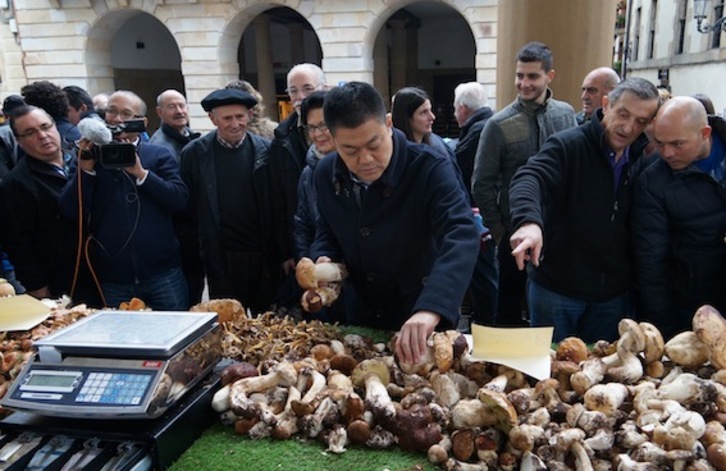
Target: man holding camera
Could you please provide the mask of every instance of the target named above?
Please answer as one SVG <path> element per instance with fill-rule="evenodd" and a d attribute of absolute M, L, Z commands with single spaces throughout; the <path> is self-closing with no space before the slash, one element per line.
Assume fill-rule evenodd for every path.
<path fill-rule="evenodd" d="M 141 298 L 153 310 L 187 310 L 188 306 L 186 283 L 182 273 L 178 242 L 175 238 L 171 215 L 185 210 L 189 194 L 180 176 L 178 163 L 168 148 L 140 142 L 139 133 L 146 123 L 146 106 L 142 99 L 131 91 L 117 91 L 110 96 L 105 118 L 107 126 L 112 130 L 114 143 L 100 145 L 91 143 L 91 136 L 83 136 L 79 144 L 81 155 L 77 162 L 81 171 L 73 171 L 60 197 L 61 210 L 70 217 L 83 216 L 85 237 L 92 269 L 100 281 L 106 306 L 115 307 L 133 297 Z M 129 146 L 118 146 L 125 142 Z"/>

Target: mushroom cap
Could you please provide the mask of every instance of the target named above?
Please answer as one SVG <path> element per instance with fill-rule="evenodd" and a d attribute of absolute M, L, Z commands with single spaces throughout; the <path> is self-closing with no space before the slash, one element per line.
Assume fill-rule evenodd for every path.
<path fill-rule="evenodd" d="M 220 322 L 226 322 L 235 321 L 239 319 L 244 319 L 247 317 L 245 308 L 238 300 L 230 298 L 226 298 L 224 299 L 214 299 L 194 305 L 189 310 L 192 312 L 216 312 Z"/>
<path fill-rule="evenodd" d="M 664 348 L 665 344 L 661 333 L 656 326 L 648 322 L 640 322 L 640 326 L 646 337 L 646 343 L 644 353 L 645 362 L 648 363 L 661 360 L 664 353 Z"/>
<path fill-rule="evenodd" d="M 480 388 L 477 394 L 477 398 L 490 409 L 497 418 L 499 428 L 507 434 L 517 423 L 517 413 L 513 405 L 507 400 L 506 395 L 500 392 L 488 390 L 485 388 Z"/>
<path fill-rule="evenodd" d="M 358 364 L 358 361 L 353 357 L 345 353 L 339 353 L 330 358 L 330 369 L 337 370 L 346 375 L 350 376 L 355 368 Z"/>
<path fill-rule="evenodd" d="M 589 351 L 584 341 L 576 337 L 567 337 L 560 342 L 557 348 L 556 355 L 557 360 L 571 361 L 578 364 L 589 356 Z"/>
<path fill-rule="evenodd" d="M 632 319 L 624 318 L 618 324 L 618 330 L 621 338 L 618 341 L 618 349 L 624 348 L 633 353 L 637 353 L 643 351 L 645 348 L 645 343 L 646 339 L 643 331 L 638 323 Z"/>
<path fill-rule="evenodd" d="M 383 361 L 375 359 L 369 359 L 361 362 L 354 368 L 351 377 L 353 383 L 356 387 L 363 388 L 365 387 L 365 380 L 368 375 L 373 374 L 377 376 L 383 385 L 387 385 L 390 381 L 390 372 L 387 366 Z"/>
<path fill-rule="evenodd" d="M 296 279 L 300 287 L 306 290 L 317 288 L 318 285 L 315 273 L 315 264 L 310 258 L 304 257 L 297 263 L 295 273 Z"/>
<path fill-rule="evenodd" d="M 370 437 L 371 432 L 369 424 L 363 420 L 353 420 L 348 426 L 347 431 L 349 440 L 354 444 L 359 445 L 365 444 L 365 443 Z"/>

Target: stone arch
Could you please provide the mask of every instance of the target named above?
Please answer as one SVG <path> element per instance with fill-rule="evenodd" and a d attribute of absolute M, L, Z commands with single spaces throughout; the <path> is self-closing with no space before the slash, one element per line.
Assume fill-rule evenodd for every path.
<path fill-rule="evenodd" d="M 85 54 L 87 73 L 87 88 L 90 93 L 109 92 L 121 88 L 132 90 L 144 99 L 149 109 L 153 111 L 156 95 L 167 88 L 174 88 L 185 93 L 184 79 L 181 73 L 181 55 L 179 46 L 166 25 L 154 14 L 141 8 L 128 8 L 106 11 L 95 2 L 94 9 L 101 10 L 98 20 L 91 26 L 87 37 Z M 149 120 L 149 129 L 153 131 L 158 125 L 158 116 L 152 111 L 147 113 Z M 136 29 L 133 36 L 125 32 Z"/>
<path fill-rule="evenodd" d="M 285 77 L 290 67 L 300 62 L 310 62 L 321 63 L 323 54 L 322 44 L 316 28 L 311 20 L 309 12 L 304 12 L 296 7 L 299 2 L 261 2 L 249 6 L 235 15 L 224 28 L 219 49 L 220 63 L 223 64 L 222 77 L 224 82 L 239 78 L 244 78 L 256 86 L 263 96 L 266 104 L 266 113 L 274 119 L 278 119 L 278 109 L 285 111 L 277 105 L 286 101 L 285 86 Z M 302 39 L 305 33 L 314 35 L 316 51 L 312 56 L 304 50 L 304 44 L 310 44 Z M 288 41 L 279 41 L 281 25 L 290 25 L 290 35 L 298 34 L 297 39 L 292 38 Z M 283 50 L 290 47 L 289 58 L 279 57 Z M 270 34 L 274 28 L 278 29 L 277 34 Z M 303 24 L 303 28 L 293 28 Z"/>
<path fill-rule="evenodd" d="M 434 124 L 435 132 L 448 137 L 458 137 L 459 130 L 453 112 L 453 89 L 461 82 L 476 80 L 477 74 L 476 68 L 477 42 L 471 22 L 459 6 L 461 2 L 441 0 L 403 0 L 389 4 L 377 14 L 372 26 L 368 30 L 365 43 L 369 46 L 366 52 L 373 62 L 373 83 L 386 99 L 403 86 L 420 85 L 429 92 L 437 119 Z M 447 39 L 457 44 L 455 51 L 446 47 Z"/>

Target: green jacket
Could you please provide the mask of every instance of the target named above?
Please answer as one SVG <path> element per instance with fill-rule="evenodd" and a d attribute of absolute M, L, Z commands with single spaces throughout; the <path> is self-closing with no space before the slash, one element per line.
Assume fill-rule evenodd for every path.
<path fill-rule="evenodd" d="M 569 104 L 552 98 L 552 92 L 548 89 L 546 99 L 542 105 L 519 98 L 490 118 L 481 133 L 477 150 L 472 181 L 472 194 L 480 209 L 485 224 L 491 231 L 498 243 L 503 234 L 513 232 L 509 212 L 509 189 L 512 178 L 518 169 L 527 162 L 530 156 L 535 155 L 548 137 L 556 132 L 576 126 L 575 110 Z"/>

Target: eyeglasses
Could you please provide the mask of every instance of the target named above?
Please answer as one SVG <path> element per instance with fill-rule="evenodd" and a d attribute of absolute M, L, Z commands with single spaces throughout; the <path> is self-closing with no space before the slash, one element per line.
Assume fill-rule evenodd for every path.
<path fill-rule="evenodd" d="M 51 130 L 55 125 L 52 121 L 47 123 L 44 123 L 39 126 L 39 128 L 35 128 L 25 131 L 22 133 L 16 133 L 17 138 L 28 138 L 36 136 L 40 132 L 47 132 Z"/>
<path fill-rule="evenodd" d="M 120 116 L 124 121 L 136 118 L 139 119 L 145 117 L 140 115 L 135 114 L 132 112 L 127 110 L 121 111 L 114 108 L 108 108 L 105 113 L 108 116 L 113 117 Z"/>
<path fill-rule="evenodd" d="M 316 91 L 321 84 L 319 84 L 314 86 L 310 85 L 305 85 L 300 89 L 293 87 L 287 88 L 285 91 L 291 96 L 295 96 L 302 93 L 303 94 L 308 95 Z"/>
<path fill-rule="evenodd" d="M 328 128 L 327 124 L 323 122 L 317 125 L 309 125 L 305 126 L 305 128 L 308 134 L 312 135 L 316 132 L 314 131 L 319 131 L 323 133 L 328 130 Z"/>

